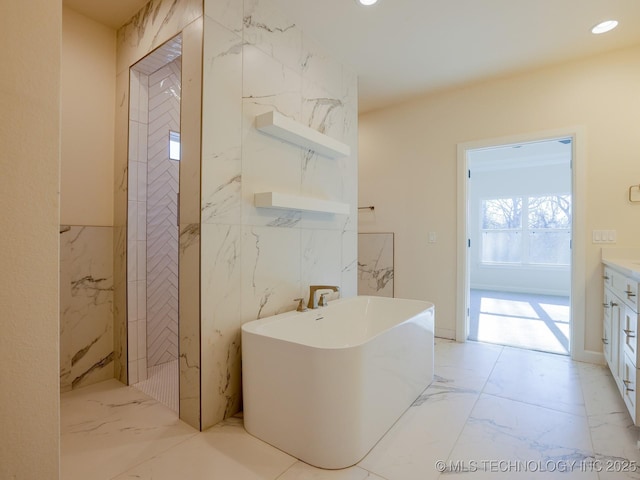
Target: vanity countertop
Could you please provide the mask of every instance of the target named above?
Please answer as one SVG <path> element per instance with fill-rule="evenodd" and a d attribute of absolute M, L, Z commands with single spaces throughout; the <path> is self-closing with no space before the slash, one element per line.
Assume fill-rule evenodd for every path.
<path fill-rule="evenodd" d="M 640 260 L 620 259 L 603 259 L 602 262 L 606 265 L 624 274 L 625 276 L 630 277 L 639 282 L 640 282 Z"/>
<path fill-rule="evenodd" d="M 632 248 L 602 248 L 602 263 L 610 267 L 639 282 L 640 282 L 640 249 Z"/>

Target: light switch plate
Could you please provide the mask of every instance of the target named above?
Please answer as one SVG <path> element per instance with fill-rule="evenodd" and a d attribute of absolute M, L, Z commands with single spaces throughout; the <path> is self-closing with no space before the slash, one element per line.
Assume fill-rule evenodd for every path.
<path fill-rule="evenodd" d="M 596 244 L 597 243 L 615 244 L 617 241 L 617 230 L 592 230 L 592 243 Z"/>

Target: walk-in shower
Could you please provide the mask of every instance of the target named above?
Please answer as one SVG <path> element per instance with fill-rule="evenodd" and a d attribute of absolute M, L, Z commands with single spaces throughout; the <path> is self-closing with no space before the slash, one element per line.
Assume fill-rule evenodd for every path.
<path fill-rule="evenodd" d="M 128 179 L 127 250 L 128 382 L 178 412 L 179 394 L 178 342 L 179 306 L 178 283 L 179 231 L 180 118 L 181 81 L 181 37 L 177 36 L 163 45 L 130 68 Z"/>

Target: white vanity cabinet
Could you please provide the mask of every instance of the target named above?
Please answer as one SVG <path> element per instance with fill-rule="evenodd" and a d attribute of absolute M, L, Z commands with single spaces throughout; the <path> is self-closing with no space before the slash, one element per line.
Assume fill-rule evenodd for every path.
<path fill-rule="evenodd" d="M 618 269 L 614 263 L 606 262 L 604 269 L 603 323 L 603 349 L 605 358 L 635 425 L 640 425 L 640 413 L 638 406 L 637 370 L 640 365 L 640 360 L 638 352 L 637 333 L 639 316 L 638 287 L 638 280 L 622 267 Z"/>
<path fill-rule="evenodd" d="M 613 296 L 607 286 L 607 277 L 605 273 L 605 286 L 603 300 L 603 335 L 602 339 L 603 345 L 603 352 L 607 363 L 615 379 L 619 376 L 619 333 L 619 321 L 615 304 L 613 300 Z"/>

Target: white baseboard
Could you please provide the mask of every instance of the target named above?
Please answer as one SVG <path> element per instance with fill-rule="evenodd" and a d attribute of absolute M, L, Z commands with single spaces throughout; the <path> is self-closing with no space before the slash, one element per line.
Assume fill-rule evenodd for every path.
<path fill-rule="evenodd" d="M 604 365 L 606 364 L 603 352 L 589 351 L 572 351 L 571 356 L 572 360 L 588 363 L 600 365 Z"/>

